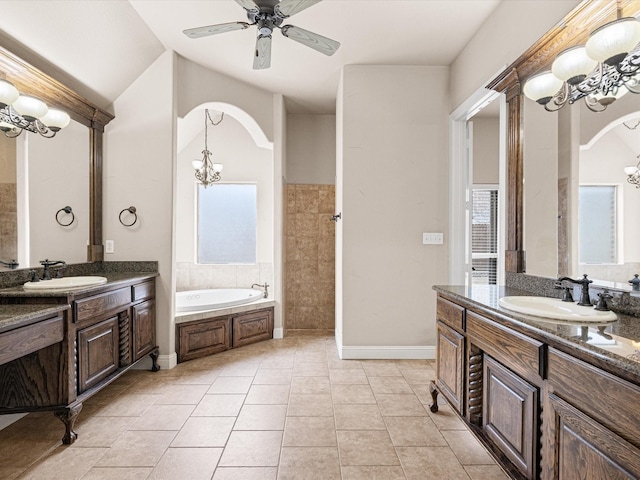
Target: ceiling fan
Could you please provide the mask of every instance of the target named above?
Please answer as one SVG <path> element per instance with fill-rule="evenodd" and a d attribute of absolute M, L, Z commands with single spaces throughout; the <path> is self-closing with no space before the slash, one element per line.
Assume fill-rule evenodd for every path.
<path fill-rule="evenodd" d="M 193 39 L 236 30 L 242 30 L 254 25 L 258 27 L 258 32 L 254 56 L 253 69 L 265 69 L 270 67 L 271 59 L 271 49 L 272 33 L 275 28 L 279 28 L 284 36 L 316 50 L 326 55 L 332 55 L 338 50 L 340 43 L 331 39 L 293 25 L 282 25 L 284 20 L 301 11 L 321 1 L 321 0 L 252 0 L 234 0 L 245 9 L 249 22 L 232 22 L 200 27 L 189 29 L 182 31 L 186 36 Z"/>

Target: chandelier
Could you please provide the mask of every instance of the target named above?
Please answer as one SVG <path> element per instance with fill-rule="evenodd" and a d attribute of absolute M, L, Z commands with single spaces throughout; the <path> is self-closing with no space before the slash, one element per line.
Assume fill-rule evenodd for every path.
<path fill-rule="evenodd" d="M 640 160 L 636 166 L 629 166 L 624 168 L 624 172 L 627 176 L 627 181 L 632 184 L 636 186 L 636 188 L 640 188 Z M 640 155 L 637 156 L 640 158 Z"/>
<path fill-rule="evenodd" d="M 205 123 L 205 144 L 204 149 L 202 152 L 203 156 L 202 160 L 197 159 L 192 161 L 192 165 L 195 170 L 195 177 L 205 188 L 212 184 L 221 180 L 220 172 L 223 170 L 223 164 L 219 163 L 213 163 L 211 157 L 212 153 L 208 150 L 208 125 L 209 121 L 213 126 L 219 125 L 222 121 L 224 117 L 224 111 L 221 115 L 220 119 L 216 123 L 212 120 L 208 109 L 205 109 L 205 115 L 204 119 Z"/>
<path fill-rule="evenodd" d="M 54 137 L 59 130 L 67 126 L 70 121 L 70 117 L 66 112 L 48 107 L 42 100 L 26 95 L 21 95 L 15 86 L 8 81 L 0 79 L 0 129 L 7 137 L 14 138 L 21 134 L 25 130 L 42 135 L 47 138 Z"/>
<path fill-rule="evenodd" d="M 606 24 L 593 31 L 585 45 L 572 47 L 561 52 L 552 64 L 551 70 L 540 73 L 532 77 L 525 83 L 523 91 L 526 96 L 540 104 L 548 111 L 554 111 L 583 98 L 588 108 L 595 112 L 601 112 L 617 99 L 629 92 L 640 93 L 640 78 L 635 74 L 640 74 L 640 49 L 637 45 L 640 41 L 640 21 L 633 17 L 623 17 Z"/>

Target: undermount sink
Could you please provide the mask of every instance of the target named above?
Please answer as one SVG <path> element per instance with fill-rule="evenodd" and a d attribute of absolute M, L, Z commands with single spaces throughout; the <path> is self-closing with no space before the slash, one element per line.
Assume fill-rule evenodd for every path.
<path fill-rule="evenodd" d="M 37 282 L 26 282 L 23 286 L 25 290 L 65 290 L 75 288 L 101 285 L 107 283 L 107 278 L 100 276 L 77 276 L 73 277 L 57 278 L 49 280 L 41 280 Z"/>
<path fill-rule="evenodd" d="M 607 322 L 614 321 L 618 318 L 615 313 L 611 311 L 599 311 L 591 307 L 577 305 L 577 303 L 569 302 L 563 302 L 562 300 L 553 298 L 529 296 L 508 296 L 499 299 L 499 305 L 505 309 L 521 313 L 544 318 L 577 322 Z"/>

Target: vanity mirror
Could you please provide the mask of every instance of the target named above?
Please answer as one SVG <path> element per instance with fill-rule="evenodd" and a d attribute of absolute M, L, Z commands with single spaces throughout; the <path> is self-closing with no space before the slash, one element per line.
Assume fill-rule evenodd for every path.
<path fill-rule="evenodd" d="M 587 160 L 581 159 L 580 144 L 609 125 L 632 117 L 632 112 L 640 109 L 630 105 L 631 100 L 638 102 L 638 95 L 629 94 L 615 101 L 605 112 L 597 113 L 586 110 L 577 102 L 552 113 L 524 97 L 522 90 L 525 81 L 537 73 L 549 69 L 556 56 L 567 48 L 585 43 L 592 30 L 619 17 L 636 16 L 640 11 L 639 2 L 621 1 L 603 1 L 599 2 L 583 2 L 535 44 L 489 85 L 492 89 L 506 93 L 508 105 L 507 168 L 507 232 L 505 262 L 507 272 L 525 272 L 542 276 L 555 277 L 560 274 L 574 274 L 586 272 L 577 257 L 579 193 L 579 183 L 587 184 L 619 183 L 620 187 L 617 197 L 624 199 L 626 178 L 622 169 L 617 172 L 618 182 L 612 181 L 608 173 L 614 173 L 614 167 L 601 158 L 600 179 L 585 178 Z M 637 252 L 623 250 L 616 259 L 637 260 Z M 603 227 L 593 224 L 591 233 L 594 238 L 603 236 Z M 629 243 L 618 237 L 618 247 Z M 625 272 L 615 281 L 626 282 Z M 626 162 L 630 165 L 634 163 L 632 156 Z M 621 216 L 617 221 L 627 224 Z M 637 134 L 640 143 L 640 130 Z"/>
<path fill-rule="evenodd" d="M 103 260 L 102 231 L 102 138 L 105 125 L 115 117 L 95 106 L 68 88 L 4 49 L 0 47 L 0 78 L 10 82 L 23 94 L 39 98 L 49 106 L 66 111 L 73 121 L 53 138 L 45 138 L 35 133 L 25 132 L 15 139 L 2 138 L 0 149 L 3 171 L 1 181 L 3 185 L 0 195 L 4 210 L 2 214 L 4 223 L 0 240 L 3 244 L 1 260 L 20 259 L 20 268 L 39 266 L 39 259 L 59 257 L 70 263 Z M 56 223 L 56 212 L 68 206 L 72 208 L 74 220 L 68 227 Z M 11 209 L 15 219 L 15 227 L 10 223 Z M 9 239 L 15 230 L 15 240 Z"/>

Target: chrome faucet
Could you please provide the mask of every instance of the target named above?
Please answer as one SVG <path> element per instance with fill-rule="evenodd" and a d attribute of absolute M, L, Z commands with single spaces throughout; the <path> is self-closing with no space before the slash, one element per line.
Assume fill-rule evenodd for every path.
<path fill-rule="evenodd" d="M 57 265 L 62 265 L 62 269 L 66 267 L 66 261 L 49 261 L 47 258 L 43 261 L 38 262 L 43 266 L 43 271 L 42 280 L 51 280 L 50 267 Z M 60 268 L 57 273 L 61 275 Z"/>
<path fill-rule="evenodd" d="M 268 286 L 269 286 L 267 282 L 266 281 L 263 285 L 254 283 L 255 284 L 252 284 L 251 288 L 254 288 L 255 286 L 260 287 L 264 289 L 264 293 L 263 298 L 268 298 Z"/>
<path fill-rule="evenodd" d="M 582 286 L 580 301 L 576 304 L 583 306 L 593 306 L 590 299 L 589 290 L 589 284 L 592 283 L 592 280 L 588 279 L 586 274 L 584 274 L 582 279 L 578 280 L 572 279 L 569 277 L 562 277 L 558 278 L 557 283 L 560 283 L 564 281 L 568 281 Z"/>

